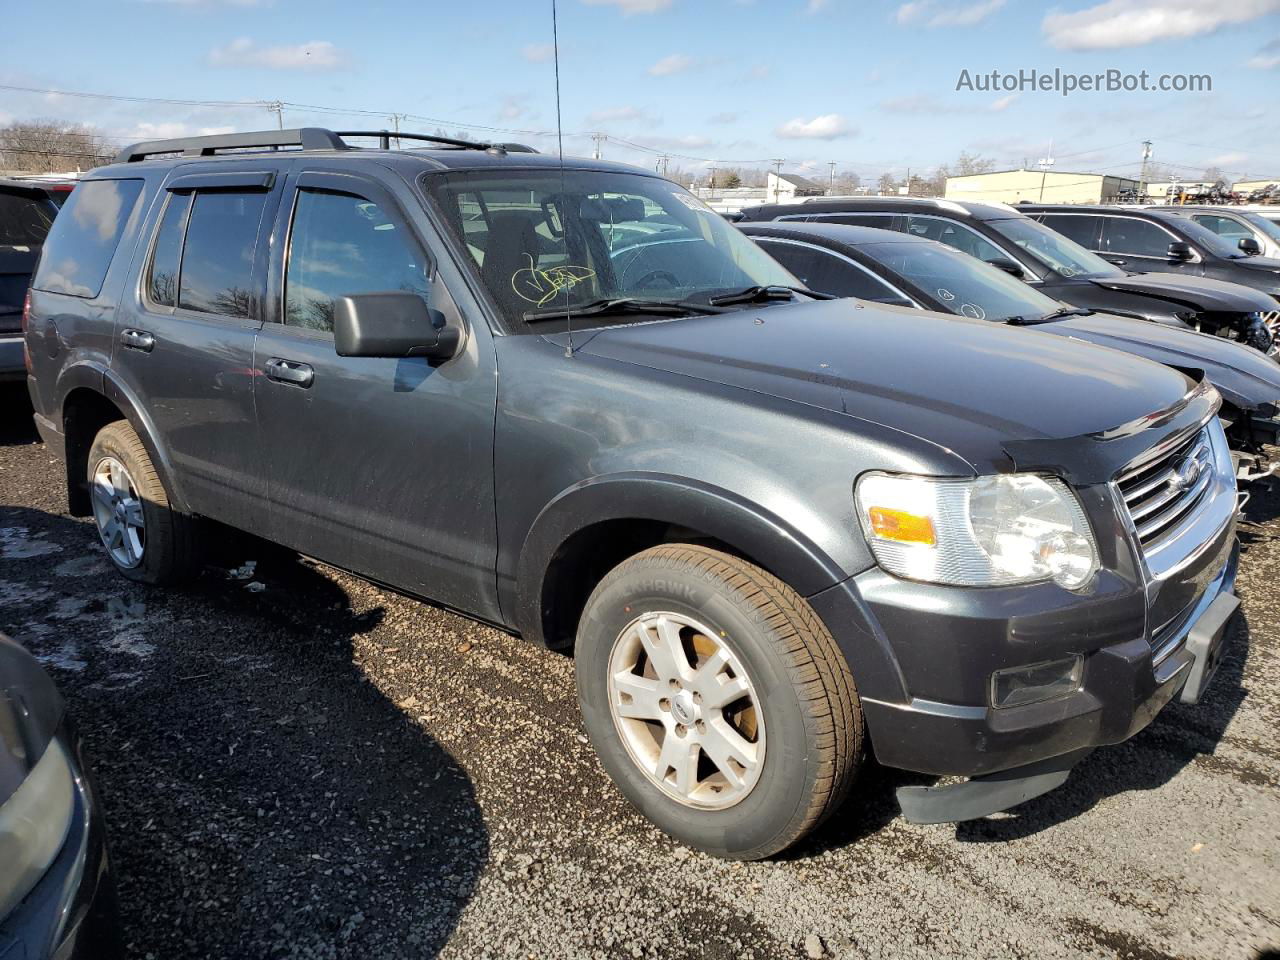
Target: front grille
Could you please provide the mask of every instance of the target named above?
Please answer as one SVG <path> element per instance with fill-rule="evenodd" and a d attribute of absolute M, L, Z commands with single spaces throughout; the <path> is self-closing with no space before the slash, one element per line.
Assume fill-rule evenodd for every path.
<path fill-rule="evenodd" d="M 1171 539 L 1193 519 L 1214 482 L 1215 464 L 1208 428 L 1203 428 L 1167 452 L 1127 469 L 1116 481 L 1145 553 L 1149 554 Z"/>

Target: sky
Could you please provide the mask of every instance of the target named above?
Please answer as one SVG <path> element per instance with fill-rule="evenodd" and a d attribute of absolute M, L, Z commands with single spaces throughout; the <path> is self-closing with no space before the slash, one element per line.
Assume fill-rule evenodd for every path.
<path fill-rule="evenodd" d="M 1280 177 L 1280 0 L 1063 0 L 1055 5 L 1013 0 L 558 0 L 561 112 L 566 155 L 590 155 L 601 132 L 604 157 L 653 168 L 664 152 L 671 167 L 699 174 L 714 166 L 764 167 L 781 158 L 784 170 L 826 178 L 830 162 L 867 180 L 929 171 L 965 151 L 992 159 L 1002 170 L 1053 155 L 1056 170 L 1138 175 L 1144 140 L 1153 141 L 1153 158 L 1192 180 L 1214 165 L 1232 179 Z M 61 0 L 55 7 L 9 0 L 5 10 L 6 36 L 40 42 L 8 43 L 0 71 L 0 123 L 49 117 L 88 124 L 115 144 L 145 138 L 274 127 L 278 117 L 261 104 L 282 100 L 284 125 L 356 128 L 463 131 L 478 139 L 516 140 L 555 150 L 556 109 L 551 0 L 336 2 L 329 0 Z M 956 89 L 962 77 L 1033 70 L 1075 73 L 1208 74 L 1211 92 L 1131 92 Z"/>

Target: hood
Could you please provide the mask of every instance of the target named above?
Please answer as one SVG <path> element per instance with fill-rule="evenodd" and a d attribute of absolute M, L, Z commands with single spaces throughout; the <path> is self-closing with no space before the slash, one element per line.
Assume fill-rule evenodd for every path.
<path fill-rule="evenodd" d="M 1198 311 L 1229 312 L 1244 312 L 1267 311 L 1275 309 L 1275 302 L 1265 294 L 1252 288 L 1221 280 L 1170 273 L 1148 273 L 1116 278 L 1102 278 L 1091 281 L 1104 288 L 1153 296 L 1181 304 Z"/>
<path fill-rule="evenodd" d="M 1099 313 L 1090 316 L 1074 317 L 1034 326 L 1034 330 L 1114 348 L 1185 371 L 1200 370 L 1226 399 L 1240 409 L 1262 412 L 1261 408 L 1280 404 L 1280 363 L 1252 348 L 1230 340 L 1142 320 Z"/>
<path fill-rule="evenodd" d="M 884 425 L 951 449 L 974 465 L 1002 460 L 1005 441 L 1066 438 L 1101 432 L 1177 404 L 1191 385 L 1185 375 L 1136 357 L 1059 337 L 948 315 L 853 300 L 831 300 L 607 328 L 574 337 L 581 353 L 666 371 L 789 400 Z"/>
<path fill-rule="evenodd" d="M 0 634 L 0 806 L 4 803 L 24 780 L 55 734 L 62 719 L 63 702 L 53 682 L 36 660 L 24 648 Z"/>
<path fill-rule="evenodd" d="M 1233 266 L 1270 274 L 1275 278 L 1276 285 L 1280 287 L 1280 259 L 1261 256 L 1252 256 L 1229 260 Z"/>

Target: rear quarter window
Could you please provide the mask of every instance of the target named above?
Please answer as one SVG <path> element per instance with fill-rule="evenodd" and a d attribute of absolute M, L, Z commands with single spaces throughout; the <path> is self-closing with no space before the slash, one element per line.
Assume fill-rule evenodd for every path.
<path fill-rule="evenodd" d="M 123 231 L 140 198 L 143 183 L 141 179 L 84 181 L 74 190 L 49 232 L 40 265 L 33 282 L 34 287 L 44 291 L 86 298 L 96 297 L 100 291 Z"/>

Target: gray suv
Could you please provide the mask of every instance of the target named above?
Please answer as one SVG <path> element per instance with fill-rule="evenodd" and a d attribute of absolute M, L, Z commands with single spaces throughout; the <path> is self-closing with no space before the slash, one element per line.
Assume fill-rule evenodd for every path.
<path fill-rule="evenodd" d="M 868 752 L 885 765 L 966 781 L 898 790 L 905 815 L 920 822 L 978 818 L 1052 789 L 1088 750 L 1132 737 L 1170 700 L 1197 701 L 1214 673 L 1234 600 L 1236 487 L 1213 388 L 1176 371 L 1105 348 L 924 311 L 901 323 L 892 307 L 811 294 L 765 252 L 673 182 L 618 164 L 541 156 L 514 146 L 421 138 L 427 149 L 353 148 L 356 135 L 309 129 L 139 144 L 84 179 L 53 226 L 33 285 L 26 335 L 37 427 L 66 464 L 70 510 L 93 518 L 107 554 L 126 578 L 169 585 L 197 572 L 212 529 L 235 527 L 554 647 L 574 650 L 582 718 L 607 772 L 638 809 L 678 840 L 725 857 L 760 858 L 784 850 L 838 808 Z"/>

